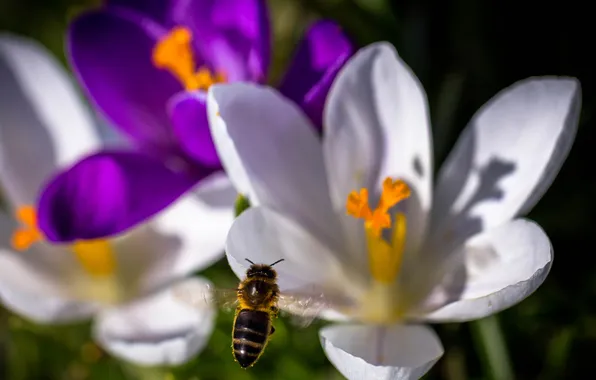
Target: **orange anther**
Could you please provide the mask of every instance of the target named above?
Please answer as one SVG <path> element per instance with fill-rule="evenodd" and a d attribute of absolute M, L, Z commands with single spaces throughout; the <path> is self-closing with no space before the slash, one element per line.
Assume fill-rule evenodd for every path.
<path fill-rule="evenodd" d="M 383 183 L 383 191 L 381 197 L 381 201 L 378 208 L 382 208 L 386 211 L 401 201 L 409 197 L 410 195 L 410 190 L 408 186 L 404 181 L 400 180 L 393 180 L 388 176 Z"/>
<path fill-rule="evenodd" d="M 29 227 L 37 227 L 37 218 L 35 208 L 30 205 L 26 205 L 28 206 L 23 206 L 17 209 L 16 214 L 15 212 L 16 219 L 25 225 Z"/>
<path fill-rule="evenodd" d="M 41 231 L 37 227 L 37 221 L 36 212 L 33 206 L 28 205 L 28 206 L 19 207 L 15 213 L 16 218 L 24 227 L 19 227 L 13 234 L 11 241 L 11 245 L 15 250 L 22 251 L 28 249 L 33 244 L 43 238 Z"/>
<path fill-rule="evenodd" d="M 348 197 L 346 206 L 347 214 L 355 217 L 356 218 L 360 218 L 367 219 L 371 217 L 372 213 L 368 204 L 368 189 L 361 189 L 359 193 L 355 191 L 351 192 Z"/>
<path fill-rule="evenodd" d="M 410 190 L 408 186 L 403 180 L 394 180 L 389 177 L 383 181 L 383 189 L 378 206 L 372 212 L 368 204 L 368 191 L 365 187 L 358 192 L 352 191 L 348 196 L 346 206 L 347 214 L 365 220 L 365 227 L 375 236 L 380 236 L 382 230 L 391 227 L 391 217 L 388 212 L 391 207 L 410 196 Z"/>
<path fill-rule="evenodd" d="M 207 67 L 202 67 L 195 71 L 196 64 L 192 49 L 192 32 L 186 27 L 176 26 L 155 45 L 152 56 L 152 61 L 155 67 L 167 70 L 179 80 L 188 91 L 201 90 L 206 90 L 213 84 L 227 81 L 224 73 L 219 72 L 214 76 Z"/>

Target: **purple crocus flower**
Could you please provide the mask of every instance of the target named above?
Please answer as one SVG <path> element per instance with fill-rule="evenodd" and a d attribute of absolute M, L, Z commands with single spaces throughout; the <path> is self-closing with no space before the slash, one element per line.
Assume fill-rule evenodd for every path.
<path fill-rule="evenodd" d="M 85 158 L 53 177 L 41 194 L 38 206 L 38 223 L 46 238 L 55 242 L 67 242 L 84 239 L 95 239 L 119 234 L 159 212 L 192 188 L 200 187 L 209 177 L 223 170 L 210 135 L 206 113 L 206 91 L 211 84 L 222 82 L 245 81 L 262 83 L 266 81 L 270 59 L 270 25 L 266 2 L 262 0 L 109 0 L 103 7 L 83 14 L 72 23 L 68 36 L 69 58 L 76 74 L 91 100 L 113 126 L 129 138 L 129 146 L 100 151 Z M 298 104 L 319 128 L 326 94 L 336 74 L 353 52 L 353 46 L 337 25 L 329 21 L 319 21 L 310 26 L 298 47 L 294 58 L 279 87 L 280 92 Z"/>

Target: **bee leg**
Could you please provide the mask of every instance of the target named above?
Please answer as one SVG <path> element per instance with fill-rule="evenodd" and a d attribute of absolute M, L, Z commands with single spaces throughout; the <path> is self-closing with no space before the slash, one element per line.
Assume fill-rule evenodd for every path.
<path fill-rule="evenodd" d="M 275 327 L 274 329 L 273 325 L 271 325 L 270 333 L 269 334 L 270 336 L 273 335 L 274 331 L 275 333 Z"/>
<path fill-rule="evenodd" d="M 271 306 L 270 310 L 272 314 L 272 316 L 277 317 L 279 312 L 279 309 L 275 306 Z"/>

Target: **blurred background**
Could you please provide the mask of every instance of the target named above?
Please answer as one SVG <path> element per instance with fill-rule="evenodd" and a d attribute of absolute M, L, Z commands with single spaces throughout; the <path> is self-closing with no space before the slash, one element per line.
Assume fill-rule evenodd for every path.
<path fill-rule="evenodd" d="M 423 83 L 429 97 L 435 146 L 435 167 L 439 166 L 472 114 L 496 92 L 518 80 L 536 75 L 564 75 L 578 77 L 582 86 L 583 107 L 577 138 L 565 165 L 549 191 L 529 216 L 543 227 L 551 239 L 556 255 L 554 265 L 545 283 L 536 293 L 520 304 L 483 323 L 435 325 L 445 348 L 445 354 L 425 378 L 450 380 L 467 379 L 552 379 L 577 378 L 591 369 L 596 346 L 596 257 L 594 225 L 596 183 L 593 166 L 596 162 L 594 121 L 596 56 L 592 52 L 594 47 L 593 14 L 586 3 L 570 0 L 552 5 L 537 1 L 416 0 L 404 1 L 374 0 L 270 0 L 275 39 L 272 83 L 278 78 L 307 24 L 318 17 L 332 18 L 339 22 L 359 46 L 381 40 L 392 42 Z M 0 308 L 0 379 L 20 380 L 25 379 L 169 379 L 342 379 L 327 360 L 320 345 L 317 331 L 323 324 L 319 322 L 304 330 L 296 329 L 283 318 L 276 323 L 276 335 L 258 365 L 245 372 L 233 361 L 230 347 L 232 315 L 221 313 L 215 330 L 207 347 L 196 359 L 179 368 L 140 368 L 113 359 L 89 341 L 89 324 L 48 327 L 35 325 Z M 0 0 L 0 31 L 9 31 L 34 38 L 49 48 L 66 64 L 63 49 L 64 33 L 70 18 L 85 7 L 96 5 L 99 0 Z M 223 261 L 202 273 L 220 286 L 233 287 L 238 280 Z"/>

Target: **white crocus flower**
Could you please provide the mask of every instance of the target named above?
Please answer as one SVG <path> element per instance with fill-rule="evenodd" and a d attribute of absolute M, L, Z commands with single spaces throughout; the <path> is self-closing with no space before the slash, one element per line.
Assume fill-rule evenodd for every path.
<path fill-rule="evenodd" d="M 270 88 L 246 84 L 216 85 L 209 92 L 209 117 L 217 148 L 233 183 L 256 205 L 237 218 L 229 233 L 226 248 L 229 263 L 238 276 L 243 276 L 247 263 L 244 258 L 263 263 L 286 259 L 276 266 L 281 290 L 309 289 L 315 293 L 322 292 L 327 300 L 351 300 L 329 311 L 351 321 L 329 326 L 320 331 L 322 345 L 330 361 L 349 379 L 414 379 L 423 376 L 444 351 L 433 330 L 416 322 L 466 321 L 488 316 L 513 305 L 530 295 L 545 279 L 554 257 L 548 238 L 536 223 L 515 217 L 531 208 L 550 185 L 573 143 L 580 105 L 580 86 L 574 78 L 528 78 L 501 92 L 475 115 L 438 174 L 437 184 L 432 187 L 432 148 L 426 96 L 418 80 L 387 43 L 377 43 L 360 51 L 348 62 L 335 81 L 326 104 L 322 140 L 306 117 L 290 102 Z"/>
<path fill-rule="evenodd" d="M 114 239 L 58 245 L 41 240 L 22 253 L 12 249 L 14 233 L 20 229 L 14 216 L 0 212 L 0 298 L 5 307 L 38 323 L 59 323 L 95 317 L 94 336 L 105 349 L 115 355 L 135 363 L 150 365 L 179 364 L 189 359 L 204 346 L 213 328 L 214 309 L 198 313 L 174 301 L 166 289 L 169 284 L 205 279 L 182 280 L 185 275 L 207 266 L 222 255 L 225 237 L 233 218 L 232 198 L 226 207 L 212 207 L 201 199 L 201 194 L 214 200 L 222 194 L 204 185 L 194 193 L 183 197 L 147 222 Z M 102 145 L 98 130 L 67 74 L 47 51 L 36 43 L 20 37 L 3 35 L 0 39 L 0 176 L 5 211 L 16 212 L 20 221 L 31 228 L 35 227 L 35 212 L 23 205 L 33 204 L 43 182 L 56 170 L 67 166 Z"/>

